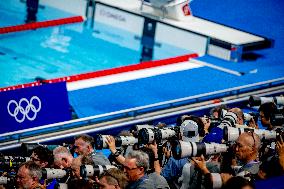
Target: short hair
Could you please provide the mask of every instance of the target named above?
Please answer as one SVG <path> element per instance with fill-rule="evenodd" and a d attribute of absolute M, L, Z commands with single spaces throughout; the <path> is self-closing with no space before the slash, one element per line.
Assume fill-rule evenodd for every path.
<path fill-rule="evenodd" d="M 92 136 L 85 134 L 80 134 L 82 135 L 75 136 L 75 140 L 81 139 L 85 142 L 89 143 L 93 148 L 94 144 L 94 138 Z"/>
<path fill-rule="evenodd" d="M 265 118 L 267 119 L 271 119 L 271 116 L 277 112 L 277 106 L 272 102 L 268 102 L 261 104 L 259 107 L 258 111 L 261 112 L 259 111 L 263 112 Z"/>
<path fill-rule="evenodd" d="M 39 165 L 38 166 L 35 162 L 31 161 L 26 161 L 28 162 L 25 162 L 21 164 L 20 164 L 19 168 L 24 166 L 26 168 L 29 170 L 29 174 L 31 177 L 35 177 L 39 179 L 37 180 L 41 179 L 42 175 L 42 171 Z"/>
<path fill-rule="evenodd" d="M 68 156 L 72 156 L 72 155 L 69 150 L 65 147 L 61 146 L 56 147 L 53 151 L 54 161 L 58 160 L 58 156 L 56 155 L 63 154 L 64 154 Z"/>
<path fill-rule="evenodd" d="M 139 150 L 142 151 L 148 155 L 149 159 L 149 165 L 148 172 L 146 173 L 151 173 L 154 169 L 154 162 L 155 156 L 154 152 L 149 148 L 147 147 L 143 147 Z"/>
<path fill-rule="evenodd" d="M 126 188 L 126 187 L 128 184 L 128 179 L 124 172 L 122 170 L 114 168 L 111 168 L 111 169 L 104 171 L 104 172 L 100 177 L 100 178 L 105 177 L 108 184 L 114 185 L 118 184 L 122 189 Z"/>
<path fill-rule="evenodd" d="M 54 156 L 56 154 L 62 153 L 71 154 L 69 150 L 68 149 L 68 148 L 61 146 L 57 146 L 59 147 L 56 147 L 53 151 Z"/>
<path fill-rule="evenodd" d="M 136 166 L 138 167 L 142 167 L 144 168 L 144 172 L 146 172 L 148 170 L 149 166 L 149 158 L 148 154 L 147 154 L 144 152 L 136 150 L 132 150 L 134 151 L 130 151 L 126 156 L 126 158 L 132 159 L 136 159 Z"/>
<path fill-rule="evenodd" d="M 53 164 L 54 160 L 53 152 L 49 150 L 49 149 L 45 147 L 40 145 L 41 146 L 36 146 L 38 147 L 34 148 L 32 152 L 36 154 L 39 160 L 44 162 L 48 162 L 48 164 L 49 166 Z"/>

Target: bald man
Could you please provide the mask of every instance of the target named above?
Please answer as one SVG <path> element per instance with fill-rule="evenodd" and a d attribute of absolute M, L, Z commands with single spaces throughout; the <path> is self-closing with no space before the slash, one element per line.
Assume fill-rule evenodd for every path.
<path fill-rule="evenodd" d="M 236 157 L 241 163 L 241 168 L 236 172 L 237 174 L 241 172 L 242 171 L 247 171 L 253 174 L 255 174 L 258 172 L 260 163 L 257 159 L 258 155 L 258 152 L 260 148 L 261 142 L 259 136 L 254 133 L 249 132 L 245 132 L 240 135 L 236 142 L 235 149 L 235 153 Z"/>

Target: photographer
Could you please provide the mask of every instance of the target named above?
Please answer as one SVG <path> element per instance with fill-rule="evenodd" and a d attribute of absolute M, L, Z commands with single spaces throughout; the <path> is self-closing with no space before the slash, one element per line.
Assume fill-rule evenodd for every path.
<path fill-rule="evenodd" d="M 100 152 L 96 152 L 93 146 L 94 146 L 94 140 L 91 136 L 84 134 L 85 135 L 80 135 L 75 137 L 74 148 L 75 146 L 75 152 L 79 155 L 87 156 L 91 156 L 95 164 L 100 165 L 110 165 L 110 163 L 108 159 L 105 155 Z"/>
<path fill-rule="evenodd" d="M 126 189 L 130 189 L 155 188 L 153 181 L 149 179 L 149 178 L 146 173 L 149 167 L 149 158 L 147 154 L 143 152 L 139 151 L 131 151 L 126 157 L 124 163 L 124 171 L 129 180 L 129 184 Z"/>
<path fill-rule="evenodd" d="M 264 103 L 259 106 L 259 109 L 258 109 L 261 122 L 262 126 L 267 128 L 267 130 L 273 130 L 276 125 L 272 125 L 271 120 L 272 122 L 272 116 L 277 113 L 277 106 L 272 102 L 266 102 L 268 103 Z"/>
<path fill-rule="evenodd" d="M 235 153 L 236 157 L 239 162 L 239 163 L 238 167 L 234 169 L 234 175 L 238 175 L 238 174 L 243 172 L 247 172 L 250 174 L 255 175 L 258 173 L 261 162 L 258 161 L 258 152 L 260 148 L 260 143 L 261 145 L 260 138 L 255 133 L 247 132 L 240 134 L 235 144 Z M 233 176 L 226 173 L 222 173 L 222 179 L 223 183 L 226 183 L 227 179 Z"/>
<path fill-rule="evenodd" d="M 130 154 L 134 154 L 141 159 L 146 158 L 147 155 L 148 167 L 144 171 L 144 176 L 147 177 L 147 180 L 150 180 L 153 185 L 153 188 L 169 188 L 169 187 L 165 178 L 160 175 L 161 169 L 159 162 L 157 149 L 157 145 L 154 141 L 154 144 L 149 144 L 148 149 L 144 147 L 143 151 L 145 151 L 149 153 L 145 153 L 141 151 L 135 150 L 130 151 L 125 157 L 116 151 L 115 139 L 111 136 L 107 136 L 107 143 L 113 155 L 116 159 L 121 165 L 124 165 L 124 170 L 131 183 L 136 178 L 133 178 L 133 172 L 136 172 L 136 170 L 132 171 L 127 168 L 125 168 L 125 164 L 130 159 L 128 158 L 134 156 Z M 138 160 L 141 161 L 143 160 Z M 151 171 L 148 170 L 153 170 Z"/>
<path fill-rule="evenodd" d="M 179 188 L 178 178 L 180 177 L 182 173 L 182 169 L 184 165 L 188 162 L 187 158 L 183 158 L 179 160 L 177 160 L 172 157 L 171 146 L 170 142 L 168 141 L 166 141 L 163 145 L 163 153 L 164 153 L 166 158 L 166 162 L 164 166 L 162 167 L 161 174 L 167 181 L 170 186 L 170 188 Z"/>
<path fill-rule="evenodd" d="M 264 160 L 261 165 L 258 174 L 258 178 L 263 180 L 266 179 L 279 176 L 284 175 L 284 144 L 282 136 L 280 136 L 276 143 L 276 154 L 271 154 L 273 155 L 269 157 Z"/>
<path fill-rule="evenodd" d="M 62 168 L 67 168 L 71 167 L 72 161 L 73 161 L 73 157 L 69 150 L 66 147 L 60 146 L 58 147 L 53 150 L 54 160 L 54 166 L 55 168 L 59 168 L 64 169 Z"/>
<path fill-rule="evenodd" d="M 199 172 L 196 168 L 194 164 L 196 164 L 189 159 L 187 158 L 183 158 L 186 159 L 186 162 L 182 168 L 182 171 L 181 176 L 178 180 L 179 184 L 179 186 L 181 182 L 181 187 L 182 189 L 191 188 L 196 188 L 200 187 L 201 183 L 200 173 Z M 200 139 L 201 141 L 205 135 L 206 131 L 205 130 L 205 125 L 201 118 L 194 116 L 190 116 L 186 117 L 183 117 L 184 120 L 191 120 L 195 122 L 197 124 L 198 128 L 198 133 L 199 139 L 194 141 L 198 143 Z M 207 165 L 212 172 L 218 172 L 219 170 L 219 163 L 216 164 L 215 161 L 217 156 L 211 156 L 212 158 L 208 163 L 207 161 Z M 188 137 L 183 137 L 183 141 L 192 141 L 189 139 L 186 138 Z"/>
<path fill-rule="evenodd" d="M 236 171 L 236 174 L 242 171 L 248 171 L 253 174 L 255 174 L 258 172 L 260 163 L 258 160 L 258 152 L 260 148 L 260 143 L 261 145 L 260 138 L 255 133 L 247 132 L 241 134 L 236 142 L 235 147 L 236 158 L 241 162 L 241 168 Z"/>
<path fill-rule="evenodd" d="M 45 188 L 41 185 L 40 185 L 39 181 L 42 175 L 42 172 L 40 166 L 36 164 L 36 163 L 32 161 L 28 161 L 20 165 L 19 169 L 17 173 L 17 180 L 16 178 L 18 188 L 29 189 L 40 189 Z"/>
<path fill-rule="evenodd" d="M 52 167 L 54 160 L 54 158 L 52 152 L 50 150 L 43 146 L 36 146 L 38 147 L 34 148 L 30 157 L 32 159 L 30 160 L 36 163 L 36 164 L 40 166 L 40 168 L 51 167 Z"/>
<path fill-rule="evenodd" d="M 238 175 L 244 173 L 248 174 L 255 175 L 258 173 L 261 162 L 258 161 L 258 151 L 260 147 L 260 141 L 259 137 L 255 133 L 247 132 L 246 133 L 242 133 L 238 138 L 235 145 L 235 153 L 236 157 L 240 164 L 236 167 L 234 167 L 234 171 L 233 175 L 228 173 L 223 173 L 221 174 L 222 182 L 223 184 L 227 182 L 234 175 Z M 195 160 L 196 164 L 203 173 L 203 174 L 207 175 L 211 172 L 207 169 L 204 159 L 204 158 L 200 160 L 196 159 Z"/>

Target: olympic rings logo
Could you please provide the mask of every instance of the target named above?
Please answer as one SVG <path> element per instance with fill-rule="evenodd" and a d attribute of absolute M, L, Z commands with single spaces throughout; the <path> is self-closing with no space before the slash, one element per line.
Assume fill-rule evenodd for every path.
<path fill-rule="evenodd" d="M 33 96 L 29 101 L 25 98 L 21 98 L 18 104 L 15 100 L 10 100 L 8 103 L 7 108 L 8 112 L 11 116 L 15 118 L 15 119 L 18 123 L 22 123 L 25 119 L 26 118 L 31 121 L 35 120 L 36 117 L 38 112 L 41 110 L 41 101 L 37 96 Z"/>

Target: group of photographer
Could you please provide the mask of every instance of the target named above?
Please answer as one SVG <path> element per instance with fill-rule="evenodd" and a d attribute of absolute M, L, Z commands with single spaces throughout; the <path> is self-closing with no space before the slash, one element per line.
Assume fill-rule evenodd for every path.
<path fill-rule="evenodd" d="M 137 189 L 199 189 L 203 188 L 240 189 L 257 189 L 268 188 L 279 189 L 284 188 L 284 133 L 283 126 L 284 122 L 282 110 L 279 110 L 275 102 L 265 102 L 260 105 L 258 110 L 259 116 L 255 114 L 246 114 L 239 108 L 229 108 L 222 106 L 212 109 L 210 116 L 200 117 L 189 115 L 184 115 L 178 118 L 176 124 L 171 126 L 160 124 L 156 126 L 146 125 L 138 125 L 129 131 L 121 132 L 118 136 L 98 135 L 94 137 L 85 134 L 74 137 L 74 144 L 67 146 L 58 146 L 51 151 L 47 147 L 40 145 L 32 149 L 31 156 L 18 166 L 14 182 L 9 183 L 8 177 L 3 174 L 0 178 L 0 184 L 3 184 L 3 188 L 22 188 L 26 189 L 49 188 L 84 189 L 92 188 L 113 189 Z M 111 152 L 108 157 L 99 150 L 107 149 Z M 264 128 L 259 130 L 258 117 Z"/>

